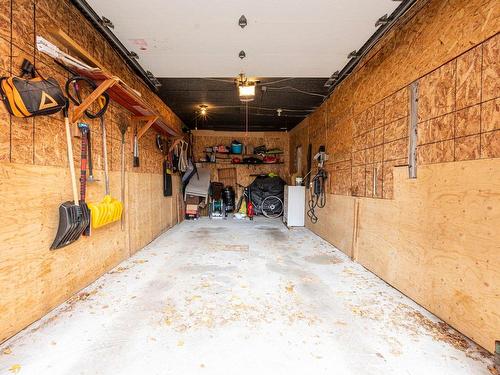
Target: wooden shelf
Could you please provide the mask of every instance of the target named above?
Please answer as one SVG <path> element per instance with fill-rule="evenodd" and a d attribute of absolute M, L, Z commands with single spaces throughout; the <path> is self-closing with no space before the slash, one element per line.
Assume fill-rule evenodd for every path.
<path fill-rule="evenodd" d="M 109 79 L 113 79 L 117 80 L 116 84 L 111 86 L 106 90 L 112 100 L 119 104 L 134 115 L 133 119 L 140 121 L 146 121 L 145 129 L 141 136 L 153 125 L 159 132 L 175 136 L 179 135 L 174 129 L 170 128 L 157 112 L 148 105 L 136 91 L 127 85 L 117 77 L 113 77 L 101 71 L 92 71 L 76 69 L 77 73 L 80 74 L 97 82 L 104 82 Z"/>
<path fill-rule="evenodd" d="M 68 50 L 71 55 L 76 57 L 92 68 L 90 69 L 84 69 L 79 67 L 69 66 L 75 73 L 93 80 L 99 85 L 84 102 L 75 108 L 71 120 L 75 122 L 82 117 L 86 109 L 105 92 L 109 93 L 110 98 L 133 114 L 133 120 L 147 122 L 138 132 L 138 138 L 142 137 L 150 127 L 154 127 L 158 132 L 173 136 L 181 135 L 176 130 L 171 128 L 162 118 L 158 112 L 154 109 L 142 98 L 140 93 L 129 86 L 118 77 L 113 75 L 105 69 L 103 65 L 61 29 L 51 29 L 50 34 L 53 38 Z"/>
<path fill-rule="evenodd" d="M 284 162 L 270 163 L 244 163 L 220 162 L 200 161 L 196 161 L 195 163 L 213 164 L 216 165 L 236 166 L 264 166 L 281 165 L 285 164 Z"/>

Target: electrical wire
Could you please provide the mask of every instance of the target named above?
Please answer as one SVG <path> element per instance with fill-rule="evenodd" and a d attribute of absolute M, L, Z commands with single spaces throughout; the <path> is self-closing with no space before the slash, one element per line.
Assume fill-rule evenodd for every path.
<path fill-rule="evenodd" d="M 289 77 L 281 79 L 275 81 L 265 82 L 259 82 L 255 85 L 257 86 L 264 86 L 271 85 L 295 79 L 295 77 Z M 229 83 L 234 85 L 235 84 L 235 80 L 230 80 L 215 78 L 206 77 L 202 77 L 202 79 L 212 81 L 218 82 Z"/>
<path fill-rule="evenodd" d="M 318 108 L 306 109 L 290 109 L 279 107 L 284 112 L 313 112 Z M 267 110 L 277 112 L 275 111 L 279 108 L 274 108 L 255 106 L 248 106 L 249 109 Z M 211 106 L 210 109 L 220 109 L 237 108 L 241 108 L 241 106 L 240 105 L 237 105 L 233 106 Z"/>
<path fill-rule="evenodd" d="M 328 97 L 325 95 L 304 91 L 291 86 L 283 86 L 279 87 L 268 87 L 267 90 L 272 90 L 276 91 L 283 90 L 289 90 L 298 92 L 303 94 L 325 98 Z"/>
<path fill-rule="evenodd" d="M 227 80 L 215 78 L 203 77 L 201 78 L 204 80 L 206 80 L 218 82 L 229 83 L 234 85 L 235 83 L 235 81 L 233 80 Z"/>
<path fill-rule="evenodd" d="M 308 116 L 308 114 L 297 115 L 289 114 L 281 114 L 281 117 L 291 117 L 304 118 Z M 277 114 L 263 113 L 254 113 L 251 115 L 256 116 L 260 116 L 273 117 L 277 117 Z"/>
<path fill-rule="evenodd" d="M 271 85 L 295 79 L 295 77 L 287 77 L 289 78 L 284 78 L 279 80 L 268 82 L 263 82 L 259 83 L 260 86 L 264 86 Z"/>

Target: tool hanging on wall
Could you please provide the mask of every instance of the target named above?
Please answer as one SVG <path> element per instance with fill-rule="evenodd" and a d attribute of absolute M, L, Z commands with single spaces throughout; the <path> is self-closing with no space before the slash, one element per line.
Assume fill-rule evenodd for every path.
<path fill-rule="evenodd" d="M 109 174 L 107 152 L 107 146 L 106 127 L 103 115 L 100 119 L 102 138 L 102 147 L 104 167 L 105 193 L 103 200 L 97 203 L 89 203 L 88 205 L 91 211 L 91 222 L 93 228 L 98 228 L 113 222 L 120 220 L 123 209 L 123 203 L 111 197 L 110 193 Z"/>
<path fill-rule="evenodd" d="M 67 155 L 70 172 L 73 198 L 73 201 L 64 202 L 59 208 L 59 224 L 56 236 L 50 248 L 52 250 L 64 247 L 76 241 L 87 227 L 89 223 L 89 218 L 85 217 L 79 204 L 76 180 L 73 156 L 72 142 L 70 126 L 68 115 L 69 101 L 67 101 L 64 110 L 63 108 L 67 146 Z"/>
<path fill-rule="evenodd" d="M 110 196 L 109 178 L 109 174 L 107 154 L 107 148 L 106 129 L 104 120 L 104 116 L 107 110 L 109 103 L 109 95 L 103 92 L 97 99 L 91 107 L 87 108 L 84 112 L 86 116 L 92 119 L 100 118 L 102 141 L 102 147 L 104 167 L 105 189 L 105 195 L 102 201 L 95 203 L 87 203 L 91 213 L 91 224 L 93 228 L 97 228 L 120 219 L 123 208 L 123 203 L 115 199 Z M 83 101 L 83 94 L 90 94 L 97 88 L 97 84 L 92 80 L 86 77 L 78 76 L 73 76 L 66 82 L 65 89 L 68 96 L 75 105 L 80 105 Z"/>
<path fill-rule="evenodd" d="M 91 136 L 91 133 L 90 128 L 87 134 L 87 139 L 88 159 L 88 165 L 89 175 L 86 181 L 90 183 L 98 181 L 100 181 L 94 177 L 93 172 L 92 148 Z"/>
<path fill-rule="evenodd" d="M 311 221 L 314 225 L 318 220 L 318 218 L 315 212 L 316 208 L 324 208 L 326 204 L 326 195 L 325 182 L 327 178 L 327 174 L 324 168 L 324 163 L 328 160 L 328 156 L 325 151 L 325 146 L 320 146 L 318 153 L 314 156 L 314 160 L 318 161 L 318 168 L 317 172 L 312 179 L 309 190 L 310 196 L 308 203 L 308 209 L 307 214 Z M 312 169 L 307 173 L 306 177 L 308 177 L 312 170 Z"/>
<path fill-rule="evenodd" d="M 179 142 L 181 141 L 176 141 L 172 148 L 172 171 L 175 173 L 179 171 L 178 167 L 179 161 L 179 151 L 180 147 Z"/>
<path fill-rule="evenodd" d="M 80 206 L 86 222 L 88 224 L 83 233 L 84 236 L 90 236 L 91 232 L 90 217 L 90 211 L 87 205 L 85 200 L 86 196 L 87 168 L 87 161 L 88 139 L 88 134 L 90 133 L 89 126 L 84 123 L 78 123 L 78 127 L 81 133 L 81 157 L 80 170 L 81 174 L 80 179 Z"/>
<path fill-rule="evenodd" d="M 98 85 L 92 80 L 85 77 L 75 75 L 68 79 L 65 85 L 65 90 L 68 97 L 75 105 L 79 105 L 83 102 L 82 95 L 82 91 L 92 92 Z M 95 119 L 103 116 L 106 111 L 109 104 L 109 97 L 107 93 L 103 93 L 97 101 L 98 108 L 88 109 L 83 113 L 90 119 Z M 87 182 L 91 183 L 97 181 L 93 174 L 93 167 L 92 148 L 91 133 L 90 128 L 87 134 L 88 166 L 89 174 Z"/>
<path fill-rule="evenodd" d="M 122 119 L 119 125 L 121 136 L 121 151 L 120 170 L 121 176 L 120 174 L 121 180 L 121 201 L 124 206 L 125 200 L 125 135 L 129 126 L 128 122 Z M 121 230 L 124 231 L 124 215 L 121 215 Z"/>
<path fill-rule="evenodd" d="M 163 196 L 167 197 L 172 195 L 172 181 L 171 172 L 172 174 L 170 163 L 168 159 L 169 151 L 169 144 L 167 138 L 163 137 L 159 134 L 157 134 L 156 139 L 156 145 L 159 151 L 162 153 L 163 157 L 162 169 L 163 171 Z"/>
<path fill-rule="evenodd" d="M 181 140 L 180 144 L 179 153 L 179 157 L 178 168 L 180 172 L 185 172 L 188 170 L 189 166 L 190 160 L 188 156 L 189 147 L 189 143 L 183 140 Z"/>
<path fill-rule="evenodd" d="M 139 156 L 138 139 L 137 132 L 138 132 L 137 128 L 137 124 L 136 123 L 134 133 L 133 152 L 133 167 L 139 167 L 140 165 Z"/>

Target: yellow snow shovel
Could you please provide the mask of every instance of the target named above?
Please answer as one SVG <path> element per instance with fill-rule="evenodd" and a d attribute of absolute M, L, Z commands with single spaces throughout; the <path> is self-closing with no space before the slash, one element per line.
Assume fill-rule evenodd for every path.
<path fill-rule="evenodd" d="M 103 200 L 97 203 L 88 203 L 88 206 L 91 212 L 91 223 L 93 228 L 98 228 L 113 222 L 120 220 L 123 210 L 123 203 L 116 199 L 111 197 L 109 185 L 108 162 L 107 157 L 106 134 L 106 130 L 103 117 L 100 118 L 101 123 L 104 165 L 105 185 L 105 195 Z"/>

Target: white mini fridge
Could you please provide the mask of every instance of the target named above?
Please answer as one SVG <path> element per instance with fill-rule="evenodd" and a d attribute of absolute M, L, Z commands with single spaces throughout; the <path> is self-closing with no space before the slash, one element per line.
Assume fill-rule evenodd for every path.
<path fill-rule="evenodd" d="M 284 203 L 283 222 L 289 227 L 297 227 L 305 225 L 305 186 L 290 186 L 286 185 L 284 193 Z"/>

